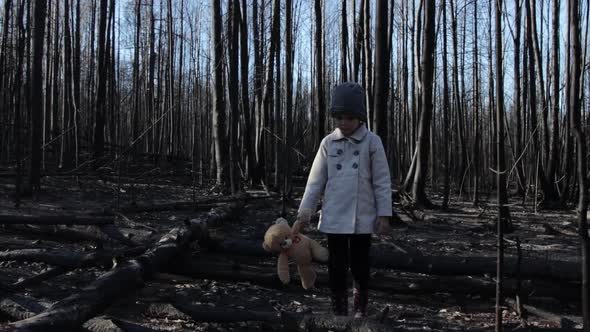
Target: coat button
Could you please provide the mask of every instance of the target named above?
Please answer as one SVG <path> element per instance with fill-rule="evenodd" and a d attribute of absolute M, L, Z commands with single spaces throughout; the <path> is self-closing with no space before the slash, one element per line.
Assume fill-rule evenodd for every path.
<path fill-rule="evenodd" d="M 336 167 L 339 171 L 342 167 L 342 165 L 341 164 L 337 164 Z"/>
<path fill-rule="evenodd" d="M 356 156 L 360 155 L 359 154 L 359 152 L 357 149 L 356 152 L 355 150 L 353 154 Z"/>
<path fill-rule="evenodd" d="M 358 164 L 356 163 L 355 163 L 351 166 L 355 169 L 359 168 L 358 167 Z"/>
<path fill-rule="evenodd" d="M 338 149 L 337 152 L 338 155 L 340 155 L 344 152 L 343 151 L 342 149 Z"/>

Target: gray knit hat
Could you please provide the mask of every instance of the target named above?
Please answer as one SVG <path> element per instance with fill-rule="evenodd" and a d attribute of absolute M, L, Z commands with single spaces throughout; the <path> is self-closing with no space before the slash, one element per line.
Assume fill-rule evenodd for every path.
<path fill-rule="evenodd" d="M 364 104 L 364 90 L 358 83 L 352 82 L 348 82 L 337 85 L 334 90 L 332 96 L 332 101 L 330 109 L 330 115 L 334 116 L 345 113 L 357 117 L 362 121 L 366 121 L 367 116 Z"/>

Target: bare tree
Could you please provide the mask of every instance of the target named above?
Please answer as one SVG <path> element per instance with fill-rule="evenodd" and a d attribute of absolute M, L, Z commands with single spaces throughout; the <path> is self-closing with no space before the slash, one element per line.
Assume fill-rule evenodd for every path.
<path fill-rule="evenodd" d="M 423 51 L 421 65 L 421 108 L 419 125 L 418 130 L 418 142 L 416 148 L 416 156 L 417 164 L 412 189 L 413 200 L 416 205 L 429 207 L 431 203 L 426 195 L 425 186 L 428 166 L 430 125 L 433 105 L 432 97 L 433 91 L 434 62 L 435 44 L 436 39 L 435 28 L 435 14 L 436 8 L 434 0 L 424 0 L 424 23 L 422 39 L 423 46 L 421 51 Z"/>
<path fill-rule="evenodd" d="M 252 138 L 253 129 L 253 123 L 249 98 L 249 77 L 248 79 L 249 63 L 248 34 L 248 23 L 247 0 L 241 0 L 241 6 L 240 37 L 240 67 L 241 76 L 240 80 L 241 86 L 241 109 L 244 119 L 244 146 L 246 151 L 247 163 L 247 173 L 250 180 L 253 180 L 253 174 L 255 166 L 255 157 Z"/>
<path fill-rule="evenodd" d="M 315 108 L 317 111 L 317 139 L 316 146 L 319 146 L 320 141 L 324 137 L 325 125 L 325 111 L 326 107 L 324 85 L 324 57 L 323 50 L 322 9 L 321 0 L 314 0 L 315 26 L 315 58 L 316 80 L 315 103 Z"/>
<path fill-rule="evenodd" d="M 570 82 L 570 99 L 569 112 L 571 112 L 571 127 L 576 140 L 577 152 L 577 171 L 579 187 L 578 206 L 577 210 L 578 228 L 578 233 L 580 237 L 581 247 L 582 267 L 582 286 L 581 290 L 583 319 L 584 331 L 590 330 L 590 240 L 588 235 L 587 220 L 588 201 L 587 196 L 587 150 L 585 133 L 581 124 L 581 113 L 580 109 L 581 103 L 580 97 L 581 85 L 580 81 L 582 64 L 581 61 L 580 24 L 579 3 L 577 0 L 568 0 L 568 6 L 569 28 L 570 32 L 569 41 L 569 45 L 571 57 L 571 66 L 568 70 L 568 79 Z"/>
<path fill-rule="evenodd" d="M 515 9 L 514 55 L 513 66 L 514 64 L 514 107 L 516 119 L 515 151 L 516 155 L 521 155 L 523 148 L 523 128 L 522 117 L 521 81 L 520 77 L 521 73 L 520 64 L 521 49 L 520 47 L 522 6 L 520 0 L 515 0 Z M 520 195 L 525 196 L 525 178 L 523 162 L 522 162 L 516 165 L 518 191 Z"/>
<path fill-rule="evenodd" d="M 292 162 L 291 154 L 292 131 L 293 95 L 293 55 L 294 51 L 293 44 L 293 17 L 292 13 L 293 7 L 292 0 L 285 0 L 286 11 L 285 20 L 286 24 L 285 31 L 286 29 L 285 50 L 286 54 L 285 59 L 286 63 L 285 84 L 286 82 L 285 96 L 286 103 L 285 112 L 283 155 L 284 171 L 283 196 L 283 214 L 286 214 L 286 201 L 290 198 L 291 184 L 291 160 Z"/>
<path fill-rule="evenodd" d="M 240 186 L 239 181 L 238 164 L 238 124 L 240 116 L 239 111 L 238 97 L 239 89 L 238 70 L 239 50 L 238 46 L 239 38 L 239 23 L 240 17 L 239 0 L 230 0 L 228 3 L 228 12 L 230 16 L 228 23 L 227 37 L 228 47 L 228 90 L 230 109 L 230 120 L 229 133 L 230 137 L 229 141 L 230 145 L 229 158 L 229 174 L 231 193 L 236 194 Z"/>
<path fill-rule="evenodd" d="M 374 131 L 382 138 L 386 149 L 388 149 L 387 128 L 387 120 L 389 112 L 387 112 L 387 104 L 389 88 L 389 62 L 388 24 L 388 0 L 378 0 L 376 11 L 377 15 L 376 19 L 375 48 L 375 80 L 373 104 L 373 109 L 374 115 L 372 127 Z"/>
<path fill-rule="evenodd" d="M 498 209 L 497 234 L 497 264 L 496 287 L 496 332 L 502 331 L 502 311 L 503 295 L 502 291 L 503 283 L 503 257 L 504 253 L 503 248 L 503 234 L 505 229 L 508 230 L 507 226 L 510 220 L 510 216 L 507 204 L 506 179 L 505 146 L 504 148 L 504 98 L 503 69 L 502 58 L 503 54 L 502 47 L 502 29 L 501 22 L 502 16 L 501 12 L 502 4 L 502 0 L 495 0 L 495 49 L 496 95 L 496 116 L 497 138 L 497 147 L 496 151 L 497 155 L 497 167 L 496 171 L 497 183 Z"/>
<path fill-rule="evenodd" d="M 40 190 L 40 182 L 42 129 L 43 109 L 43 75 L 42 71 L 43 63 L 44 36 L 45 30 L 46 0 L 34 0 L 33 27 L 33 45 L 31 83 L 30 91 L 31 133 L 31 158 L 30 181 L 30 190 L 38 194 Z"/>
<path fill-rule="evenodd" d="M 18 6 L 15 22 L 18 27 L 18 35 L 16 59 L 17 63 L 12 82 L 11 93 L 7 98 L 9 99 L 8 106 L 13 106 L 14 118 L 14 125 L 13 132 L 15 147 L 14 149 L 16 162 L 16 169 L 17 173 L 15 179 L 15 206 L 17 209 L 20 205 L 20 197 L 22 189 L 22 167 L 23 141 L 21 107 L 21 101 L 22 75 L 25 59 L 24 55 L 25 47 L 24 47 L 26 36 L 24 24 L 24 2 Z M 33 176 L 29 176 L 28 192 L 32 193 L 33 187 L 32 182 Z M 40 170 L 34 169 L 32 163 L 29 174 L 41 172 Z M 40 181 L 39 184 L 36 189 L 40 188 Z"/>
<path fill-rule="evenodd" d="M 344 82 L 348 81 L 347 65 L 348 47 L 348 35 L 347 12 L 347 0 L 342 0 L 341 3 L 341 49 L 340 60 L 340 81 Z M 354 14 L 354 7 L 353 12 Z"/>
<path fill-rule="evenodd" d="M 213 33 L 213 64 L 214 68 L 213 83 L 214 87 L 213 92 L 213 139 L 215 148 L 216 176 L 216 183 L 222 190 L 226 190 L 228 185 L 228 175 L 227 155 L 226 128 L 225 103 L 224 94 L 223 69 L 223 45 L 221 37 L 222 31 L 221 4 L 221 0 L 212 0 L 211 5 L 212 11 Z"/>
<path fill-rule="evenodd" d="M 140 41 L 141 25 L 141 0 L 136 0 L 135 5 L 136 16 L 135 35 L 134 60 L 133 61 L 133 88 L 134 94 L 132 122 L 132 129 L 131 140 L 133 140 L 137 137 L 139 133 L 140 111 L 140 95 L 139 66 Z M 134 149 L 134 156 L 137 151 L 138 150 Z"/>
<path fill-rule="evenodd" d="M 362 46 L 364 38 L 363 27 L 364 29 L 364 16 L 359 11 L 358 19 L 356 19 L 356 0 L 353 0 L 352 12 L 354 20 L 353 25 L 354 33 L 353 66 L 353 72 L 351 73 L 353 81 L 359 81 L 359 75 L 361 66 Z M 360 4 L 361 8 L 363 8 L 365 0 L 361 0 Z"/>
<path fill-rule="evenodd" d="M 107 69 L 106 60 L 106 54 L 107 50 L 106 43 L 107 15 L 107 0 L 100 0 L 100 10 L 98 32 L 98 84 L 96 100 L 94 139 L 94 151 L 95 157 L 101 157 L 104 152 L 104 132 L 105 122 L 106 100 L 106 73 Z"/>
<path fill-rule="evenodd" d="M 560 101 L 559 94 L 560 80 L 559 47 L 559 16 L 560 0 L 553 0 L 552 3 L 552 48 L 551 46 L 552 54 L 552 91 L 551 95 L 552 107 L 552 122 L 551 141 L 549 161 L 547 168 L 547 186 L 551 188 L 548 194 L 552 194 L 554 196 L 545 198 L 551 201 L 558 201 L 558 194 L 555 188 L 556 175 L 558 166 L 559 140 L 559 117 Z"/>
<path fill-rule="evenodd" d="M 361 8 L 363 19 L 363 61 L 364 65 L 363 70 L 363 83 L 365 91 L 365 107 L 367 112 L 368 118 L 367 120 L 369 125 L 372 129 L 374 115 L 373 114 L 373 72 L 372 58 L 371 37 L 371 0 L 365 0 L 361 3 L 365 6 Z"/>
<path fill-rule="evenodd" d="M 443 22 L 442 28 L 443 34 L 443 45 L 442 49 L 443 55 L 443 106 L 442 104 L 443 112 L 443 143 L 444 177 L 443 195 L 442 208 L 448 208 L 450 185 L 450 181 L 449 134 L 449 96 L 447 60 L 447 29 L 446 0 L 442 0 L 441 5 L 442 6 Z"/>

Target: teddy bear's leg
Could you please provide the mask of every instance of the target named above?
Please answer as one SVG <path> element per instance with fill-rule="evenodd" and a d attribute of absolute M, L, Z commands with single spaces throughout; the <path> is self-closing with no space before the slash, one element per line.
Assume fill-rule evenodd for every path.
<path fill-rule="evenodd" d="M 312 255 L 312 256 L 316 261 L 323 262 L 327 262 L 329 257 L 329 253 L 328 249 L 322 246 L 317 242 L 314 240 L 310 240 L 310 244 Z"/>
<path fill-rule="evenodd" d="M 288 256 L 284 253 L 280 253 L 278 258 L 277 267 L 277 273 L 282 283 L 287 284 L 290 282 L 289 268 L 288 263 Z"/>
<path fill-rule="evenodd" d="M 311 264 L 307 264 L 309 265 L 298 265 L 298 270 L 301 280 L 303 288 L 307 290 L 313 288 L 315 283 L 316 277 L 316 273 Z"/>

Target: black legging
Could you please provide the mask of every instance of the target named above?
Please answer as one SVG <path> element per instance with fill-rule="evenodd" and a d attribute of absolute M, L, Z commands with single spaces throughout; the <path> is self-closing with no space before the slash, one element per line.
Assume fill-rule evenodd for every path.
<path fill-rule="evenodd" d="M 329 277 L 330 287 L 333 293 L 346 291 L 347 287 L 347 277 L 348 269 L 350 266 L 354 281 L 354 287 L 363 290 L 367 290 L 369 281 L 370 271 L 369 253 L 371 242 L 371 234 L 327 234 L 328 238 L 329 260 Z"/>

